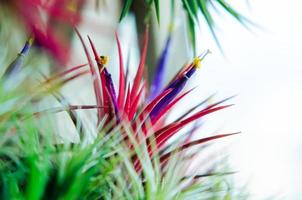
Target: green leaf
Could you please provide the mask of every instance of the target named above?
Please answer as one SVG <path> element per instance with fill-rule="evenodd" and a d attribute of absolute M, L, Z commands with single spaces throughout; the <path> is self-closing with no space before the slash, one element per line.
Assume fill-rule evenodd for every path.
<path fill-rule="evenodd" d="M 194 20 L 190 17 L 188 17 L 188 24 L 189 34 L 191 41 L 194 54 L 195 57 L 196 55 L 196 40 L 195 29 L 195 25 Z"/>
<path fill-rule="evenodd" d="M 160 24 L 160 9 L 159 0 L 154 0 L 156 15 L 157 18 L 158 24 Z"/>
<path fill-rule="evenodd" d="M 203 16 L 210 27 L 212 29 L 214 25 L 214 22 L 212 17 L 208 9 L 207 4 L 204 0 L 198 0 L 200 1 L 196 1 L 198 2 L 198 6 Z"/>
<path fill-rule="evenodd" d="M 121 14 L 119 19 L 120 23 L 127 14 L 128 14 L 133 1 L 134 0 L 125 0 L 124 6 L 123 6 Z"/>
<path fill-rule="evenodd" d="M 235 18 L 242 23 L 243 23 L 242 19 L 243 17 L 235 10 L 228 4 L 223 0 L 216 0 L 225 10 L 227 12 Z"/>
<path fill-rule="evenodd" d="M 195 16 L 193 11 L 192 11 L 190 6 L 187 0 L 182 0 L 185 11 L 186 10 L 189 17 L 190 18 L 191 18 L 194 23 L 194 20 Z"/>
<path fill-rule="evenodd" d="M 207 2 L 203 0 L 199 0 L 198 2 L 198 6 L 206 22 L 207 23 L 211 33 L 219 49 L 222 51 L 222 50 L 221 46 L 214 29 L 214 21 L 208 9 Z"/>
<path fill-rule="evenodd" d="M 197 1 L 195 0 L 187 0 L 189 6 L 192 13 L 193 14 L 196 21 L 197 23 L 198 21 L 198 8 Z"/>

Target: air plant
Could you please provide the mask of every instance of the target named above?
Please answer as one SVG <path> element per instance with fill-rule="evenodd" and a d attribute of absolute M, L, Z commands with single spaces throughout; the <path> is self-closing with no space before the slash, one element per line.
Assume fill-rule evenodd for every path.
<path fill-rule="evenodd" d="M 233 173 L 232 171 L 216 168 L 215 155 L 204 158 L 203 164 L 211 163 L 209 167 L 204 167 L 202 172 L 198 171 L 200 164 L 192 164 L 196 157 L 206 150 L 209 143 L 218 139 L 238 134 L 238 132 L 221 134 L 195 139 L 200 127 L 200 120 L 206 116 L 229 107 L 233 105 L 222 105 L 232 97 L 213 103 L 208 102 L 214 96 L 206 97 L 172 122 L 167 122 L 167 117 L 180 101 L 189 96 L 193 89 L 186 90 L 187 83 L 200 69 L 202 62 L 209 53 L 208 49 L 185 65 L 165 86 L 163 79 L 166 68 L 172 34 L 169 35 L 150 88 L 143 77 L 149 39 L 149 27 L 146 23 L 140 60 L 134 79 L 130 80 L 125 73 L 122 45 L 116 32 L 119 66 L 119 86 L 115 86 L 108 65 L 109 60 L 107 56 L 100 54 L 90 37 L 85 40 L 77 29 L 75 30 L 82 44 L 88 63 L 79 65 L 50 76 L 23 66 L 32 44 L 44 46 L 63 61 L 67 59 L 61 51 L 67 50 L 56 39 L 56 34 L 44 30 L 54 30 L 51 22 L 40 31 L 41 19 L 37 12 L 25 20 L 32 34 L 17 57 L 7 68 L 0 81 L 0 131 L 0 199 L 155 199 L 229 199 L 238 195 L 227 183 L 225 176 Z M 8 4 L 23 15 L 33 10 L 41 9 L 51 16 L 60 19 L 74 27 L 80 19 L 77 11 L 66 12 L 66 4 L 58 5 L 58 1 L 27 0 L 23 12 L 19 1 L 12 1 Z M 84 75 L 91 75 L 96 105 L 76 105 L 69 103 L 64 93 L 60 92 L 61 87 Z M 73 143 L 58 140 L 57 131 L 51 120 L 55 113 L 67 112 L 80 137 L 80 142 Z M 94 141 L 87 142 L 87 130 L 82 126 L 84 120 L 77 114 L 77 110 L 91 110 L 95 110 L 97 121 Z M 51 95 L 61 106 L 39 110 L 37 104 Z M 122 12 L 121 19 L 127 13 L 132 1 L 125 1 L 125 6 Z M 150 5 L 155 2 L 156 12 L 159 13 L 159 1 L 148 1 Z M 17 76 L 21 78 L 17 84 L 13 84 Z M 91 49 L 94 57 L 89 54 Z M 70 16 L 67 21 L 66 15 Z"/>
<path fill-rule="evenodd" d="M 207 115 L 231 106 L 227 105 L 221 106 L 227 99 L 209 105 L 194 114 L 190 112 L 185 114 L 175 121 L 169 124 L 165 124 L 165 119 L 173 107 L 182 99 L 189 94 L 192 90 L 184 92 L 183 90 L 186 84 L 189 80 L 200 67 L 202 61 L 209 52 L 208 50 L 196 58 L 190 63 L 182 68 L 178 74 L 177 73 L 167 86 L 161 90 L 159 86 L 155 84 L 155 90 L 160 90 L 162 91 L 148 102 L 145 101 L 148 97 L 146 85 L 143 80 L 143 74 L 147 52 L 148 38 L 148 26 L 145 31 L 144 40 L 142 49 L 140 62 L 133 82 L 126 83 L 123 65 L 123 57 L 121 51 L 121 45 L 116 34 L 120 65 L 119 82 L 119 89 L 116 93 L 111 76 L 106 67 L 107 61 L 107 57 L 99 56 L 95 46 L 89 37 L 90 44 L 93 51 L 97 67 L 95 69 L 87 50 L 85 51 L 90 67 L 91 74 L 94 79 L 94 88 L 98 110 L 98 122 L 101 122 L 104 117 L 106 117 L 105 125 L 110 124 L 110 129 L 123 124 L 128 124 L 136 137 L 141 132 L 145 138 L 154 138 L 157 149 L 162 150 L 171 137 L 179 132 L 183 128 L 189 124 Z M 234 134 L 224 134 L 210 137 L 205 140 L 196 141 L 184 144 L 177 150 L 183 150 L 200 143 L 222 137 L 233 135 Z M 82 42 L 84 49 L 88 48 L 79 32 L 77 32 Z M 160 72 L 154 76 L 161 76 L 161 70 Z M 149 148 L 149 153 L 152 154 L 152 152 Z M 165 55 L 165 51 L 162 53 Z"/>
<path fill-rule="evenodd" d="M 222 105 L 227 99 L 211 104 L 204 100 L 198 105 L 191 109 L 200 109 L 193 114 L 188 107 L 188 112 L 171 123 L 167 123 L 166 118 L 177 103 L 190 94 L 192 90 L 184 91 L 186 84 L 199 69 L 202 61 L 209 52 L 208 50 L 192 60 L 188 65 L 184 66 L 166 86 L 162 88 L 153 83 L 155 90 L 159 92 L 150 98 L 149 90 L 143 80 L 143 75 L 147 53 L 149 31 L 146 27 L 140 61 L 134 80 L 129 80 L 126 76 L 124 70 L 124 62 L 118 35 L 116 37 L 119 56 L 119 88 L 115 88 L 108 68 L 108 60 L 107 56 L 100 56 L 91 38 L 88 38 L 90 47 L 93 51 L 95 61 L 90 57 L 89 49 L 80 33 L 76 31 L 83 45 L 88 61 L 88 67 L 86 64 L 77 66 L 47 78 L 40 74 L 41 82 L 29 81 L 26 75 L 21 84 L 5 90 L 4 84 L 18 74 L 22 73 L 24 56 L 18 56 L 10 66 L 2 78 L 1 91 L 6 93 L 5 98 L 1 99 L 2 104 L 10 105 L 0 114 L 1 122 L 1 130 L 0 176 L 1 180 L 0 191 L 2 199 L 16 198 L 21 199 L 41 199 L 45 198 L 58 199 L 185 199 L 201 196 L 205 198 L 227 198 L 233 193 L 223 178 L 229 171 L 216 171 L 215 167 L 211 167 L 202 174 L 189 170 L 193 160 L 208 142 L 233 135 L 238 133 L 221 134 L 193 140 L 192 134 L 196 132 L 196 127 L 186 134 L 179 134 L 182 129 L 195 122 L 207 115 L 226 108 L 232 105 Z M 91 143 L 86 143 L 83 135 L 79 143 L 71 144 L 65 142 L 57 143 L 54 128 L 44 121 L 57 112 L 67 112 L 77 128 L 81 120 L 75 113 L 79 110 L 96 109 L 98 131 L 95 140 Z M 87 73 L 91 73 L 96 101 L 96 105 L 73 105 L 68 103 L 59 89 L 63 85 Z M 47 96 L 54 96 L 63 106 L 37 111 L 34 105 Z M 29 38 L 20 55 L 27 55 L 32 42 Z M 77 132 L 85 135 L 85 130 L 81 127 Z M 161 77 L 161 71 L 154 75 Z M 163 56 L 167 55 L 164 50 Z"/>

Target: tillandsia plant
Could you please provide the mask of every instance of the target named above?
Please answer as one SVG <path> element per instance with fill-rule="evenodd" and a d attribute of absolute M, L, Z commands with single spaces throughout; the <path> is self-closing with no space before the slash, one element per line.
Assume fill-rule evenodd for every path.
<path fill-rule="evenodd" d="M 1 109 L 0 178 L 0 191 L 1 199 L 175 199 L 228 199 L 237 195 L 222 177 L 232 172 L 226 171 L 219 171 L 213 166 L 204 169 L 202 174 L 192 169 L 197 168 L 192 162 L 201 151 L 205 151 L 204 144 L 217 139 L 233 135 L 238 133 L 220 134 L 195 140 L 193 136 L 196 132 L 198 125 L 189 130 L 186 134 L 180 134 L 181 129 L 211 113 L 227 108 L 231 105 L 221 106 L 227 99 L 208 105 L 208 99 L 204 100 L 172 123 L 167 123 L 166 118 L 175 105 L 193 90 L 183 91 L 187 82 L 200 67 L 202 61 L 210 51 L 206 51 L 180 70 L 164 89 L 155 88 L 160 92 L 153 97 L 149 97 L 149 90 L 142 80 L 148 40 L 148 29 L 146 29 L 140 62 L 134 80 L 129 80 L 124 71 L 121 45 L 116 34 L 120 65 L 119 87 L 116 91 L 107 66 L 108 60 L 107 56 L 99 56 L 91 38 L 89 38 L 90 45 L 94 53 L 95 62 L 91 58 L 84 40 L 77 30 L 77 33 L 82 42 L 88 61 L 88 65 L 80 65 L 47 78 L 38 71 L 34 72 L 27 68 L 23 68 L 23 59 L 27 55 L 32 44 L 32 38 L 28 40 L 18 56 L 7 69 L 1 79 L 1 105 L 7 105 Z M 59 89 L 63 85 L 87 73 L 91 73 L 97 105 L 70 105 Z M 67 112 L 81 136 L 81 142 L 73 144 L 65 142 L 57 143 L 55 129 L 49 122 L 50 116 L 59 112 Z M 81 118 L 75 113 L 79 110 L 96 109 L 98 118 L 98 131 L 95 140 L 91 143 L 85 143 L 85 130 L 80 126 Z M 63 106 L 42 110 L 36 110 L 36 104 L 48 96 L 54 96 Z M 20 84 L 11 86 L 12 81 L 20 76 Z M 171 136 L 178 136 L 174 140 Z M 37 82 L 34 77 L 39 78 Z M 199 108 L 197 112 L 192 111 Z"/>
<path fill-rule="evenodd" d="M 186 84 L 199 69 L 203 60 L 209 52 L 208 50 L 195 57 L 186 65 L 165 86 L 163 79 L 170 48 L 170 34 L 160 58 L 154 78 L 149 87 L 144 75 L 149 37 L 149 27 L 147 19 L 139 65 L 133 80 L 125 72 L 124 59 L 118 33 L 116 37 L 119 65 L 119 85 L 115 86 L 110 73 L 114 68 L 108 68 L 109 58 L 104 55 L 99 55 L 98 46 L 94 45 L 93 38 L 83 38 L 80 32 L 75 28 L 76 33 L 81 41 L 88 63 L 65 69 L 53 75 L 47 76 L 32 66 L 24 67 L 24 61 L 30 53 L 32 45 L 44 47 L 55 56 L 66 50 L 56 39 L 57 35 L 44 30 L 58 30 L 50 22 L 42 31 L 38 28 L 43 17 L 35 14 L 32 18 L 25 19 L 31 35 L 16 58 L 1 75 L 0 88 L 0 199 L 7 199 L 120 199 L 228 199 L 240 197 L 241 193 L 237 194 L 228 183 L 224 176 L 233 172 L 223 169 L 219 169 L 214 164 L 216 160 L 213 155 L 205 156 L 201 164 L 194 162 L 201 152 L 206 152 L 209 142 L 239 133 L 226 133 L 195 139 L 200 127 L 200 120 L 210 114 L 227 108 L 232 105 L 223 105 L 229 98 L 210 104 L 211 96 L 204 99 L 173 121 L 169 122 L 167 118 L 180 101 L 189 95 L 193 90 L 186 90 Z M 19 13 L 42 9 L 48 20 L 58 17 L 72 27 L 78 23 L 78 12 L 68 12 L 69 4 L 59 4 L 59 1 L 26 0 L 21 2 L 17 1 L 10 1 L 4 4 Z M 96 105 L 75 105 L 70 103 L 60 88 L 66 84 L 84 75 L 90 75 L 92 80 Z M 81 140 L 75 143 L 58 140 L 58 131 L 52 120 L 54 115 L 66 111 Z M 83 126 L 84 120 L 76 111 L 95 110 L 98 127 L 93 141 L 89 143 L 87 131 Z M 51 96 L 60 103 L 60 107 L 53 107 L 39 111 L 38 103 Z M 62 61 L 62 66 L 68 58 L 59 54 L 57 59 Z M 83 1 L 67 1 L 72 7 Z M 89 54 L 91 49 L 94 57 Z"/>

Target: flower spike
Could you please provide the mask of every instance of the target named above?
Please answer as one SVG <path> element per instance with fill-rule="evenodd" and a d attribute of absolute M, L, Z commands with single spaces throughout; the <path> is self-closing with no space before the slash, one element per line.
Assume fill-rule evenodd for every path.
<path fill-rule="evenodd" d="M 154 96 L 157 96 L 163 88 L 165 74 L 166 72 L 166 68 L 167 62 L 169 55 L 169 51 L 171 44 L 171 34 L 169 34 L 163 51 L 158 62 L 156 70 L 154 76 L 151 86 L 150 91 L 149 101 L 150 101 L 156 97 Z"/>
<path fill-rule="evenodd" d="M 207 51 L 199 57 L 195 58 L 191 65 L 190 64 L 191 67 L 181 75 L 173 81 L 170 84 L 167 88 L 171 88 L 173 89 L 169 95 L 168 95 L 160 101 L 152 111 L 150 114 L 150 116 L 151 120 L 157 117 L 158 114 L 163 110 L 164 110 L 167 105 L 180 93 L 185 86 L 187 82 L 190 78 L 195 72 L 196 70 L 200 65 L 201 60 L 210 52 L 208 51 Z"/>

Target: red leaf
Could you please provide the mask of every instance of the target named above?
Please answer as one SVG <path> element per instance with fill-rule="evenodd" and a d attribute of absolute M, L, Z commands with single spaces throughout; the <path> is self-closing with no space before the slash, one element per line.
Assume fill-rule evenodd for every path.
<path fill-rule="evenodd" d="M 123 62 L 123 58 L 121 48 L 121 47 L 117 32 L 116 34 L 115 32 L 118 49 L 119 59 L 119 86 L 118 101 L 118 105 L 120 110 L 124 109 L 121 107 L 123 107 L 125 91 L 125 78 Z"/>
<path fill-rule="evenodd" d="M 91 75 L 93 79 L 94 90 L 96 98 L 96 102 L 97 106 L 102 106 L 103 104 L 102 100 L 101 87 L 101 82 L 100 77 L 99 77 L 93 64 L 87 48 L 81 35 L 77 29 L 75 27 L 75 30 L 81 42 L 85 52 L 86 56 L 87 57 L 90 69 Z M 97 111 L 98 119 L 98 124 L 101 120 L 103 112 L 102 109 L 98 109 Z"/>
<path fill-rule="evenodd" d="M 128 117 L 128 118 L 130 122 L 133 118 L 135 113 L 136 113 L 139 102 L 140 98 L 141 100 L 142 93 L 145 87 L 145 82 L 144 82 L 137 96 L 134 101 L 132 106 L 131 107 Z"/>
<path fill-rule="evenodd" d="M 99 56 L 93 43 L 90 37 L 88 36 L 87 36 L 90 43 L 91 47 L 93 51 L 94 56 L 97 63 L 99 66 L 99 61 L 98 63 L 99 59 Z"/>
<path fill-rule="evenodd" d="M 134 100 L 137 95 L 138 87 L 139 89 L 140 82 L 142 79 L 143 74 L 144 70 L 145 62 L 147 51 L 149 36 L 149 26 L 147 25 L 145 29 L 144 39 L 142 52 L 140 62 L 137 71 L 134 81 L 132 90 L 131 91 L 131 99 L 130 97 L 131 104 L 131 106 Z"/>
<path fill-rule="evenodd" d="M 200 103 L 195 106 L 189 110 L 181 116 L 174 121 L 179 121 L 186 117 L 188 115 L 192 112 L 198 107 L 199 107 L 207 102 L 211 99 L 212 99 L 214 95 L 211 95 Z M 210 105 L 205 108 L 204 110 L 212 108 L 229 100 L 235 97 L 236 96 L 233 96 L 229 97 L 220 101 Z"/>
<path fill-rule="evenodd" d="M 84 70 L 86 71 L 83 71 L 73 75 L 74 76 L 68 77 L 68 78 L 61 81 L 62 86 L 63 85 L 72 80 L 77 78 L 81 76 L 89 73 L 91 71 L 87 70 Z"/>
<path fill-rule="evenodd" d="M 58 79 L 65 76 L 70 73 L 77 70 L 82 68 L 86 66 L 87 66 L 87 64 L 84 64 L 74 67 L 71 68 L 62 72 L 51 77 L 46 80 L 45 82 L 50 82 L 56 79 Z"/>
<path fill-rule="evenodd" d="M 162 163 L 163 162 L 167 160 L 171 155 L 184 150 L 194 146 L 202 144 L 213 140 L 217 139 L 234 135 L 241 133 L 239 132 L 235 132 L 237 133 L 223 134 L 217 135 L 204 138 L 187 143 L 173 150 L 168 153 L 164 154 L 160 159 Z"/>
<path fill-rule="evenodd" d="M 128 84 L 127 93 L 126 100 L 124 108 L 124 113 L 123 114 L 124 116 L 128 116 L 128 114 L 130 110 L 130 83 Z"/>
<path fill-rule="evenodd" d="M 194 111 L 196 109 L 206 103 L 210 101 L 210 99 L 211 99 L 215 96 L 213 95 L 212 95 L 208 97 L 207 98 L 196 105 L 190 109 L 185 113 L 176 119 L 175 121 L 179 121 L 183 119 L 188 115 Z"/>
<path fill-rule="evenodd" d="M 98 66 L 99 76 L 101 80 L 101 88 L 103 101 L 104 105 L 111 105 L 109 92 L 107 91 L 106 82 L 106 78 L 104 73 L 102 69 L 103 69 L 103 66 L 99 61 L 100 56 L 99 56 L 95 47 L 90 37 L 88 36 L 89 41 L 94 54 L 95 60 Z M 104 109 L 104 113 L 110 116 L 111 112 L 110 106 L 108 106 L 108 107 Z M 108 120 L 107 121 L 108 123 Z"/>
<path fill-rule="evenodd" d="M 170 138 L 180 129 L 191 122 L 204 116 L 222 109 L 232 106 L 233 105 L 228 105 L 226 106 L 222 106 L 210 109 L 204 109 L 200 111 L 192 116 L 186 119 L 179 122 L 176 122 L 170 125 L 168 129 L 165 127 L 154 133 L 156 137 L 158 148 L 160 147 Z"/>
<path fill-rule="evenodd" d="M 212 104 L 205 109 L 210 109 L 214 107 L 227 101 L 235 97 L 235 95 L 233 96 L 231 96 L 220 101 L 213 104 Z"/>

